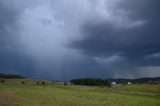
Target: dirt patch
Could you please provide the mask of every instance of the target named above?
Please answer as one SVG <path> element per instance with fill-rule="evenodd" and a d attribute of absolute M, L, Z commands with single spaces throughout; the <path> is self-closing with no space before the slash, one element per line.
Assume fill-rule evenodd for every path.
<path fill-rule="evenodd" d="M 18 99 L 15 95 L 10 92 L 6 91 L 0 91 L 0 106 L 15 106 L 17 105 L 12 102 L 14 102 Z"/>

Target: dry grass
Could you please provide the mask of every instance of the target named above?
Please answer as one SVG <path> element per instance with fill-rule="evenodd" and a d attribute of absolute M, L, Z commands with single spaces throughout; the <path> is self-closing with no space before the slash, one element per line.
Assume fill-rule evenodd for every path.
<path fill-rule="evenodd" d="M 15 103 L 14 105 L 15 101 L 18 101 L 20 98 L 11 92 L 7 91 L 0 91 L 0 106 L 17 106 Z"/>

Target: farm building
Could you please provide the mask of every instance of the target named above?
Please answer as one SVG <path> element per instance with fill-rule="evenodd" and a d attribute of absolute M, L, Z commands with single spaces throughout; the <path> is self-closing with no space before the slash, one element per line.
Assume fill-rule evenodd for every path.
<path fill-rule="evenodd" d="M 128 85 L 132 84 L 130 83 L 132 82 L 128 82 Z"/>
<path fill-rule="evenodd" d="M 111 82 L 111 85 L 115 85 L 117 83 L 115 82 Z"/>

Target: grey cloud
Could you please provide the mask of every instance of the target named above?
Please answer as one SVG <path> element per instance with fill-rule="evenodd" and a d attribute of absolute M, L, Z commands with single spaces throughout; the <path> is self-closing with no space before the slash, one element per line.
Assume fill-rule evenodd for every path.
<path fill-rule="evenodd" d="M 48 19 L 39 19 L 40 22 L 44 25 L 48 25 L 52 24 L 52 21 Z"/>
<path fill-rule="evenodd" d="M 160 29 L 159 31 L 160 24 L 158 16 L 159 17 L 160 16 L 158 13 L 159 7 L 157 2 L 153 0 L 154 1 L 149 0 L 151 1 L 135 2 L 137 1 L 132 2 L 126 1 L 128 2 L 121 2 L 124 4 L 119 4 L 118 9 L 123 9 L 127 10 L 128 13 L 129 11 L 129 15 L 127 15 L 130 20 L 142 20 L 149 20 L 143 25 L 137 26 L 129 28 L 120 28 L 122 27 L 116 28 L 114 27 L 114 23 L 104 22 L 94 24 L 90 22 L 84 23 L 84 25 L 81 30 L 82 30 L 82 34 L 84 34 L 85 35 L 83 39 L 77 40 L 72 42 L 69 46 L 76 49 L 80 50 L 86 55 L 96 57 L 108 57 L 114 55 L 118 55 L 122 57 L 123 58 L 125 58 L 126 62 L 130 63 L 133 65 L 160 65 L 159 62 L 158 64 L 159 60 L 158 58 L 145 58 L 149 55 L 160 52 Z M 138 8 L 135 8 L 135 6 L 138 6 Z M 139 5 L 135 4 L 140 3 Z M 128 5 L 132 5 L 133 6 L 128 6 Z M 123 23 L 121 26 L 123 27 Z"/>
<path fill-rule="evenodd" d="M 72 78 L 89 77 L 101 77 L 105 78 L 118 77 L 133 77 L 142 76 L 146 69 L 147 69 L 146 76 L 152 73 L 152 76 L 159 75 L 155 72 L 150 72 L 151 68 L 147 68 L 145 67 L 154 66 L 159 66 L 160 56 L 159 57 L 160 49 L 160 38 L 159 23 L 160 15 L 158 14 L 159 6 L 158 7 L 159 1 L 153 0 L 130 1 L 126 0 L 115 1 L 109 0 L 98 0 L 94 1 L 88 0 L 75 1 L 69 0 L 65 1 L 51 0 L 35 0 L 31 1 L 25 0 L 21 1 L 21 0 L 12 1 L 6 0 L 0 0 L 0 11 L 1 15 L 0 20 L 0 72 L 12 73 L 16 73 L 25 75 L 36 78 L 40 78 L 60 80 L 68 80 Z M 144 68 L 134 68 L 144 66 Z"/>
<path fill-rule="evenodd" d="M 13 37 L 9 33 L 9 28 L 14 26 L 17 19 L 19 14 L 16 10 L 16 9 L 11 6 L 11 4 L 7 4 L 7 2 L 5 1 L 0 1 L 0 11 L 1 15 L 0 20 L 0 44 L 3 45 L 4 45 L 5 41 L 6 43 L 6 38 L 11 40 Z"/>
<path fill-rule="evenodd" d="M 6 0 L 1 0 L 0 3 L 0 14 L 1 12 L 0 21 L 0 72 L 9 73 L 15 73 L 24 74 L 30 76 L 29 74 L 30 73 L 26 71 L 32 69 L 31 58 L 28 58 L 20 44 L 18 42 L 18 33 L 17 33 L 19 28 L 18 23 L 18 21 L 21 15 L 22 10 L 17 10 L 17 9 L 13 3 Z"/>

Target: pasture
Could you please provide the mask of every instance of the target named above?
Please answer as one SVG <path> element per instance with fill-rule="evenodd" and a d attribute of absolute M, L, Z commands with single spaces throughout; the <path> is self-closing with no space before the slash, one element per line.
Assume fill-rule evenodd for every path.
<path fill-rule="evenodd" d="M 23 80 L 21 79 L 4 79 L 4 82 L 0 82 L 0 106 L 160 106 L 160 86 L 159 84 L 155 85 L 147 84 L 124 85 L 114 85 L 113 88 L 117 91 L 112 91 L 111 89 L 107 87 L 89 86 L 82 86 L 67 84 L 69 85 L 63 85 L 65 84 L 56 82 L 54 83 L 51 81 L 34 80 L 28 79 Z M 43 85 L 42 82 L 46 82 Z"/>

